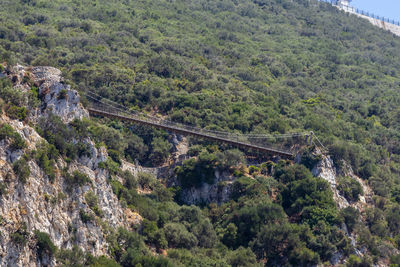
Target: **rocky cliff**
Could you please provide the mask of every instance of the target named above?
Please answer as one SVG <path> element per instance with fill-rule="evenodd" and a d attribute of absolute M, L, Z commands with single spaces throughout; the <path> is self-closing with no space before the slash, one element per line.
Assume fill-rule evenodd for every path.
<path fill-rule="evenodd" d="M 94 255 L 108 255 L 108 247 L 106 237 L 110 231 L 121 226 L 129 228 L 134 224 L 140 223 L 141 217 L 121 207 L 107 180 L 109 175 L 106 170 L 98 168 L 98 163 L 106 160 L 108 156 L 105 147 L 97 148 L 90 138 L 85 140 L 88 145 L 90 153 L 74 161 L 68 163 L 60 156 L 54 167 L 55 179 L 51 182 L 34 159 L 28 158 L 27 163 L 30 173 L 24 184 L 19 180 L 13 169 L 13 164 L 27 154 L 35 150 L 42 142 L 46 142 L 34 129 L 26 123 L 18 120 L 12 120 L 4 114 L 0 116 L 0 125 L 7 124 L 22 137 L 27 145 L 24 149 L 14 149 L 10 146 L 12 142 L 7 138 L 0 142 L 0 183 L 6 186 L 6 192 L 0 195 L 0 266 L 56 266 L 55 258 L 38 258 L 33 234 L 34 230 L 48 233 L 53 243 L 60 248 L 70 249 L 75 245 Z M 23 82 L 24 77 L 29 77 L 39 87 L 39 91 L 42 101 L 39 108 L 30 111 L 30 121 L 35 122 L 40 118 L 45 117 L 52 113 L 60 116 L 63 122 L 67 123 L 73 120 L 88 117 L 88 113 L 83 107 L 79 100 L 79 94 L 63 83 L 60 70 L 54 68 L 46 67 L 25 68 L 20 65 L 8 71 L 9 78 L 13 80 L 15 90 L 28 91 L 30 86 Z M 68 182 L 65 176 L 65 172 L 71 175 L 77 170 L 89 178 L 89 182 L 81 186 L 74 186 L 72 190 L 68 190 Z M 87 194 L 95 195 L 101 211 L 96 215 L 91 209 L 86 199 Z M 25 242 L 15 242 L 16 233 L 24 235 Z M 82 221 L 82 214 L 86 214 L 95 219 L 86 222 Z"/>

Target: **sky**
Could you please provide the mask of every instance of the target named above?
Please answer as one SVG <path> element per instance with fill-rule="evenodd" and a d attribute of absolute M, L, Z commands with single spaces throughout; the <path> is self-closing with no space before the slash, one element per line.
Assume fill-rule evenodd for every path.
<path fill-rule="evenodd" d="M 400 0 L 353 0 L 350 4 L 350 5 L 368 12 L 373 13 L 380 16 L 384 16 L 386 18 L 393 19 L 397 21 L 400 21 Z"/>

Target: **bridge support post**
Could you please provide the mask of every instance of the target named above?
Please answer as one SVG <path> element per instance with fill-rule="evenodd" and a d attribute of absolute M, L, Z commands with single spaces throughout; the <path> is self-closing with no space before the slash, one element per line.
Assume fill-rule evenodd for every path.
<path fill-rule="evenodd" d="M 307 137 L 308 141 L 308 143 L 311 147 L 313 141 L 314 133 L 313 131 L 310 131 L 310 135 Z"/>

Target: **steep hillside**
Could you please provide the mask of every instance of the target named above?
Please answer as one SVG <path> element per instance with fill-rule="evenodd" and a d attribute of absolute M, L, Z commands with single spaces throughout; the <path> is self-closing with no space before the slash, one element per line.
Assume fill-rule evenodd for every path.
<path fill-rule="evenodd" d="M 49 144 L 30 126 L 25 123 L 28 121 L 33 122 L 55 114 L 60 115 L 60 119 L 66 122 L 89 116 L 80 103 L 77 92 L 60 83 L 61 74 L 59 70 L 47 67 L 27 68 L 18 65 L 8 75 L 15 81 L 13 101 L 17 101 L 17 94 L 28 101 L 28 94 L 31 89 L 29 85 L 23 82 L 24 77 L 30 77 L 33 82 L 42 84 L 38 90 L 43 97 L 42 102 L 43 109 L 35 110 L 33 105 L 27 105 L 32 110 L 29 114 L 23 105 L 16 118 L 11 106 L 1 106 L 8 111 L 0 117 L 0 158 L 1 196 L 0 203 L 1 225 L 0 265 L 9 266 L 32 266 L 33 264 L 54 265 L 54 250 L 51 246 L 43 248 L 43 252 L 35 249 L 40 235 L 49 237 L 53 246 L 71 249 L 74 245 L 96 256 L 106 255 L 110 247 L 106 240 L 111 230 L 120 227 L 133 227 L 133 224 L 139 224 L 141 220 L 139 215 L 135 221 L 130 210 L 124 211 L 113 192 L 111 186 L 107 181 L 108 173 L 98 167 L 99 163 L 106 161 L 108 156 L 105 147 L 96 147 L 90 138 L 79 140 L 88 146 L 85 155 L 76 160 L 68 162 L 59 155 L 57 149 Z M 65 92 L 66 98 L 59 97 L 61 91 Z M 18 120 L 18 116 L 26 116 L 23 121 Z M 6 91 L 2 88 L 3 98 Z"/>
<path fill-rule="evenodd" d="M 306 0 L 190 0 L 116 1 L 22 0 L 18 1 L 2 1 L 0 12 L 0 96 L 3 100 L 2 135 L 2 191 L 1 216 L 12 214 L 0 225 L 8 229 L 14 218 L 27 224 L 10 228 L 19 235 L 27 233 L 34 240 L 33 230 L 45 231 L 59 250 L 51 260 L 66 265 L 74 258 L 80 258 L 78 264 L 99 264 L 105 258 L 94 258 L 72 249 L 74 244 L 97 257 L 102 253 L 123 266 L 162 264 L 200 266 L 286 265 L 347 264 L 351 266 L 399 264 L 400 228 L 400 137 L 398 133 L 400 120 L 400 38 L 363 20 L 324 3 Z M 211 129 L 245 133 L 280 133 L 314 131 L 329 151 L 322 155 L 317 148 L 310 148 L 299 156 L 296 164 L 290 161 L 266 162 L 258 166 L 248 166 L 242 152 L 216 144 L 188 139 L 188 154 L 191 158 L 175 168 L 163 169 L 180 148 L 173 136 L 163 131 L 106 119 L 89 118 L 84 106 L 87 101 L 76 92 L 94 91 L 133 110 L 139 110 L 181 122 Z M 96 249 L 88 248 L 88 239 L 68 241 L 72 235 L 64 230 L 68 222 L 85 232 L 91 227 L 81 221 L 89 213 L 115 227 L 125 225 L 126 212 L 137 212 L 144 218 L 141 226 L 127 231 L 121 229 L 108 235 L 107 244 L 101 245 L 101 227 L 95 227 Z M 64 200 L 52 200 L 60 217 L 71 217 L 55 231 L 48 216 L 35 218 L 36 209 L 51 208 L 51 197 L 66 189 L 74 191 Z M 9 235 L 4 234 L 3 252 L 10 249 L 30 255 L 24 248 L 35 245 L 18 246 Z M 110 216 L 92 214 L 85 198 L 88 190 L 94 210 L 116 206 Z M 77 183 L 68 188 L 65 182 L 76 177 L 80 181 L 99 179 L 100 188 Z M 24 214 L 28 193 L 35 199 L 35 205 Z M 159 175 L 160 181 L 136 170 L 152 170 Z M 33 153 L 42 139 L 47 142 L 42 151 Z M 26 178 L 26 184 L 17 179 L 19 172 Z M 76 168 L 88 176 L 73 175 Z M 33 176 L 26 176 L 27 166 Z M 15 67 L 17 63 L 31 68 Z M 62 72 L 66 80 L 59 80 Z"/>

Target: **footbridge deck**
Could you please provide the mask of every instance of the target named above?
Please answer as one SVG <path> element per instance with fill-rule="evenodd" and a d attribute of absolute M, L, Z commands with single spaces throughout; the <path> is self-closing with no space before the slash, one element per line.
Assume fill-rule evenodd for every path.
<path fill-rule="evenodd" d="M 231 138 L 209 134 L 205 133 L 201 131 L 196 131 L 196 128 L 191 129 L 187 129 L 187 127 L 178 127 L 175 125 L 170 125 L 157 121 L 150 120 L 141 118 L 135 115 L 121 114 L 117 112 L 107 111 L 97 107 L 89 107 L 88 110 L 91 115 L 96 115 L 131 122 L 137 123 L 154 127 L 172 132 L 179 134 L 192 136 L 206 139 L 231 145 L 245 149 L 249 149 L 261 152 L 262 153 L 278 156 L 285 158 L 293 158 L 294 154 L 290 152 L 272 148 L 266 147 L 245 142 Z"/>

